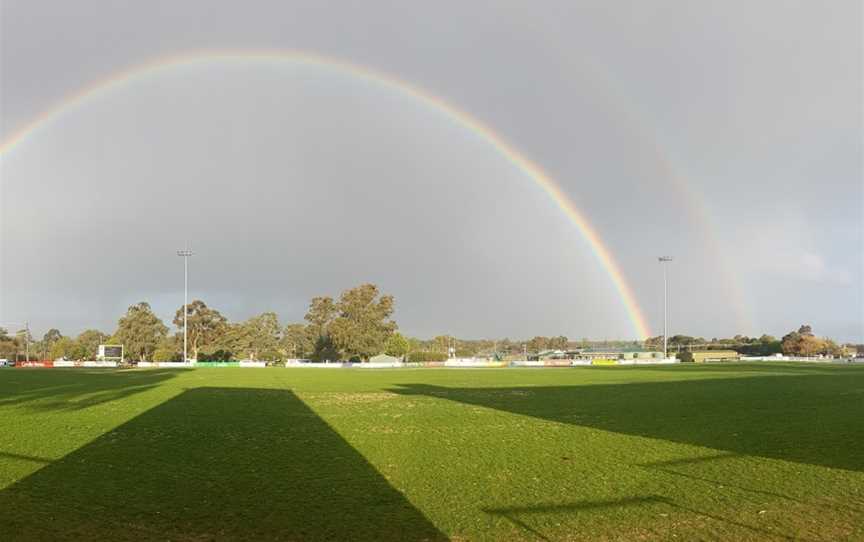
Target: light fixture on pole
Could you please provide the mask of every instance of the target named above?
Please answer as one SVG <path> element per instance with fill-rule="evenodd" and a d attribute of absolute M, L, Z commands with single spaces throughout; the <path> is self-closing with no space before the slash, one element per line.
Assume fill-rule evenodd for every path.
<path fill-rule="evenodd" d="M 668 359 L 667 346 L 667 272 L 665 263 L 673 262 L 673 258 L 670 256 L 659 256 L 658 260 L 663 268 L 664 296 L 664 314 L 663 337 L 663 345 L 664 359 Z"/>
<path fill-rule="evenodd" d="M 184 258 L 184 295 L 183 318 L 183 362 L 188 363 L 187 346 L 187 316 L 188 308 L 187 310 L 188 300 L 188 259 L 194 254 L 189 248 L 177 251 L 177 255 Z"/>

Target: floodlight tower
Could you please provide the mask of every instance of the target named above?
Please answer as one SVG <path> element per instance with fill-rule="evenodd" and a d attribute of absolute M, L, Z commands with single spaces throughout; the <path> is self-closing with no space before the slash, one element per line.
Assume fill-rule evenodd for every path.
<path fill-rule="evenodd" d="M 189 248 L 177 251 L 177 255 L 184 258 L 184 297 L 183 320 L 183 359 L 184 363 L 188 363 L 187 346 L 187 316 L 188 308 L 187 310 L 188 298 L 188 259 L 194 254 Z"/>
<path fill-rule="evenodd" d="M 663 344 L 664 360 L 668 357 L 667 348 L 667 275 L 667 269 L 665 264 L 673 261 L 672 256 L 659 256 L 658 260 L 663 269 L 664 295 L 664 315 L 663 338 Z"/>

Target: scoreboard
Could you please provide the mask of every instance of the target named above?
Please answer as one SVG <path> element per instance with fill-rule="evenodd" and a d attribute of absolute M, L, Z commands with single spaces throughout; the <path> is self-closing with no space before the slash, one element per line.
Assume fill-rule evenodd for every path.
<path fill-rule="evenodd" d="M 98 359 L 109 360 L 114 359 L 119 360 L 123 359 L 123 345 L 99 345 Z"/>

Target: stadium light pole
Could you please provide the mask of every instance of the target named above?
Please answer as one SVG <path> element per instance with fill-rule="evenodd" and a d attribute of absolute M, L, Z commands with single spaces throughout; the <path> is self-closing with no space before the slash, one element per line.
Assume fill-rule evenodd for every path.
<path fill-rule="evenodd" d="M 188 363 L 187 346 L 187 316 L 188 308 L 187 310 L 188 300 L 188 259 L 194 254 L 189 248 L 177 251 L 177 255 L 184 258 L 184 295 L 183 334 L 183 359 L 184 363 Z"/>
<path fill-rule="evenodd" d="M 670 256 L 661 256 L 657 258 L 663 269 L 664 297 L 664 314 L 663 337 L 663 345 L 664 359 L 668 359 L 667 344 L 667 290 L 668 292 L 667 283 L 667 272 L 665 264 L 670 262 L 674 259 Z"/>

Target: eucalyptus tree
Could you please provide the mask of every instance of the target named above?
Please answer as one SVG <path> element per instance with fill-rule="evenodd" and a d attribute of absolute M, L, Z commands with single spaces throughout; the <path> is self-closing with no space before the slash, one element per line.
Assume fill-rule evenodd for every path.
<path fill-rule="evenodd" d="M 145 361 L 150 358 L 168 332 L 167 326 L 155 315 L 147 302 L 141 302 L 129 307 L 126 314 L 118 320 L 118 328 L 113 340 L 123 345 L 125 350 L 126 354 L 141 361 Z"/>
<path fill-rule="evenodd" d="M 209 307 L 201 300 L 194 300 L 186 306 L 187 314 L 186 320 L 188 344 L 191 350 L 193 359 L 197 359 L 199 349 L 214 346 L 220 337 L 226 330 L 227 319 L 217 310 Z M 183 305 L 176 312 L 173 324 L 182 332 L 184 322 L 183 315 Z"/>

